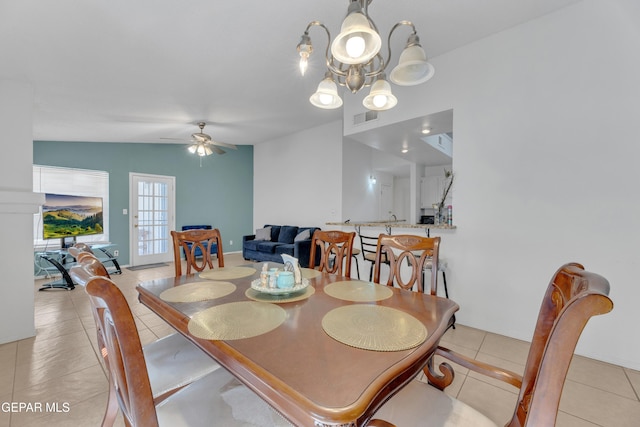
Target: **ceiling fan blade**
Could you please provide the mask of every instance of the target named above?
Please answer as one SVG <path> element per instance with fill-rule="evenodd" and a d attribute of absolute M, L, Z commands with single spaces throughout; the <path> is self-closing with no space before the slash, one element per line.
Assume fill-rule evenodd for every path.
<path fill-rule="evenodd" d="M 211 144 L 207 144 L 216 154 L 220 155 L 225 154 L 225 151 L 220 148 L 216 146 Z"/>
<path fill-rule="evenodd" d="M 231 149 L 237 150 L 237 146 L 235 145 L 217 141 L 213 140 L 210 140 L 209 143 L 215 145 L 228 148 Z"/>

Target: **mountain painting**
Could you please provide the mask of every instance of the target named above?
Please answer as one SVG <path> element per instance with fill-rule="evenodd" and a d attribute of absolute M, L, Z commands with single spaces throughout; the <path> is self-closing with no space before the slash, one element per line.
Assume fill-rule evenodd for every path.
<path fill-rule="evenodd" d="M 45 203 L 42 208 L 43 228 L 43 235 L 44 239 L 49 239 L 98 234 L 103 234 L 103 211 L 102 198 L 98 197 L 92 197 L 52 194 L 45 194 Z"/>

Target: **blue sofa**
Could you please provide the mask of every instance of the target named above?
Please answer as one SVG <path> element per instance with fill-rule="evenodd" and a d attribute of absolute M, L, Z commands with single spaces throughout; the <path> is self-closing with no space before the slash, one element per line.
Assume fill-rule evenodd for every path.
<path fill-rule="evenodd" d="M 208 229 L 208 230 L 212 229 L 212 225 L 185 225 L 181 227 L 181 231 L 196 229 Z M 214 255 L 217 254 L 217 244 L 213 243 L 211 247 L 210 253 Z M 200 248 L 196 246 L 194 253 L 196 257 L 202 257 L 202 252 Z M 192 246 L 191 243 L 186 243 L 190 250 Z M 203 242 L 203 246 L 206 248 L 208 242 Z M 184 255 L 184 249 L 183 252 Z"/>
<path fill-rule="evenodd" d="M 308 267 L 309 263 L 311 244 L 311 240 L 315 231 L 320 228 L 314 227 L 301 227 L 285 225 L 265 225 L 264 228 L 270 227 L 270 240 L 256 240 L 256 234 L 243 236 L 243 244 L 242 249 L 244 259 L 261 262 L 268 261 L 283 263 L 282 254 L 287 254 L 298 259 L 301 267 Z M 308 238 L 300 239 L 304 236 L 300 234 L 306 230 L 310 231 L 309 232 Z"/>

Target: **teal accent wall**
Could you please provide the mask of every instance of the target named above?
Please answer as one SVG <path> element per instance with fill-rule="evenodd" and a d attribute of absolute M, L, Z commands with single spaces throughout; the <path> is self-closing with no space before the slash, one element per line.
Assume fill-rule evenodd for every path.
<path fill-rule="evenodd" d="M 221 231 L 224 252 L 242 251 L 242 236 L 253 232 L 253 146 L 238 146 L 238 150 L 226 150 L 226 154 L 204 157 L 200 168 L 200 159 L 187 151 L 185 144 L 150 144 L 34 141 L 34 164 L 105 171 L 109 172 L 109 201 L 110 241 L 118 245 L 120 262 L 124 265 L 130 264 L 129 241 L 129 215 L 123 215 L 123 209 L 129 209 L 129 173 L 133 172 L 172 176 L 176 176 L 176 230 L 187 224 L 210 224 Z M 228 244 L 232 239 L 233 245 Z"/>

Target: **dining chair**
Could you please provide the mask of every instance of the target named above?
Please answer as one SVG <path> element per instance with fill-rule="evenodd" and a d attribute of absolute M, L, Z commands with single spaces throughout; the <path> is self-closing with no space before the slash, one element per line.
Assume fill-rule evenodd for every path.
<path fill-rule="evenodd" d="M 370 263 L 370 270 L 369 281 L 371 281 L 373 276 L 374 266 L 376 260 L 376 256 L 377 246 L 378 237 L 368 236 L 360 234 L 359 235 L 361 246 L 361 251 L 363 260 Z M 388 260 L 385 255 L 381 258 L 381 262 L 382 262 L 388 265 Z"/>
<path fill-rule="evenodd" d="M 350 277 L 351 273 L 351 263 L 353 247 L 353 242 L 356 232 L 346 232 L 335 230 L 323 231 L 325 230 L 316 230 L 313 235 L 311 244 L 309 268 L 315 269 L 316 251 L 320 251 L 318 270 L 340 275 Z"/>
<path fill-rule="evenodd" d="M 97 257 L 97 256 L 91 247 L 85 243 L 81 242 L 77 242 L 72 246 L 67 249 L 72 256 L 77 259 L 77 257 L 72 253 L 76 252 L 81 255 L 84 253 L 88 253 Z M 112 273 L 120 274 L 122 272 L 116 257 L 114 257 L 109 251 L 104 250 L 100 251 L 107 257 L 100 261 L 106 263 L 111 263 L 115 269 Z"/>
<path fill-rule="evenodd" d="M 356 274 L 358 279 L 360 279 L 359 264 L 358 260 L 358 256 L 361 252 L 361 250 L 357 248 L 353 248 L 352 252 L 352 256 L 354 263 L 355 261 L 356 269 Z"/>
<path fill-rule="evenodd" d="M 435 354 L 451 361 L 465 368 L 504 382 L 520 390 L 512 417 L 506 427 L 525 427 L 554 426 L 565 380 L 579 337 L 589 319 L 593 316 L 608 313 L 614 308 L 609 295 L 609 282 L 601 276 L 584 270 L 582 265 L 575 263 L 564 264 L 557 270 L 550 282 L 543 298 L 524 370 L 522 375 L 470 358 L 443 347 L 438 347 Z M 476 410 L 441 391 L 453 381 L 454 371 L 449 363 L 444 362 L 439 365 L 440 374 L 435 371 L 432 357 L 424 371 L 431 385 L 413 380 L 382 406 L 368 425 L 372 427 L 441 425 L 454 426 L 496 426 L 497 424 Z"/>
<path fill-rule="evenodd" d="M 382 234 L 378 237 L 376 249 L 376 256 L 374 264 L 373 282 L 380 283 L 381 276 L 381 264 L 389 264 L 389 274 L 386 285 L 391 286 L 395 285 L 402 289 L 409 290 L 414 290 L 425 293 L 424 272 L 429 270 L 430 274 L 428 293 L 432 295 L 437 295 L 437 278 L 439 254 L 440 237 L 426 237 L 414 235 L 388 235 Z M 405 262 L 411 273 L 410 277 L 403 267 Z"/>
<path fill-rule="evenodd" d="M 96 258 L 93 252 L 85 251 L 84 249 L 76 247 L 77 246 L 72 246 L 68 248 L 67 249 L 68 253 L 74 258 L 75 258 L 76 262 L 80 262 L 84 257 L 92 257 Z"/>
<path fill-rule="evenodd" d="M 215 246 L 219 269 L 224 267 L 224 262 L 221 235 L 219 229 L 191 229 L 183 231 L 171 231 L 174 253 L 175 274 L 177 278 L 182 275 L 181 248 L 184 252 L 186 260 L 186 274 L 191 274 L 192 269 L 198 272 L 203 271 L 207 266 L 211 269 L 214 268 L 210 249 Z M 202 254 L 201 259 L 198 261 L 197 251 Z"/>
<path fill-rule="evenodd" d="M 149 361 L 146 353 L 142 347 L 136 325 L 131 311 L 123 294 L 113 281 L 105 277 L 95 276 L 86 283 L 85 289 L 93 306 L 99 313 L 109 360 L 110 381 L 114 384 L 113 389 L 127 426 L 142 426 L 146 427 L 165 426 L 175 427 L 220 426 L 291 426 L 288 422 L 249 389 L 243 385 L 224 369 L 218 369 L 186 386 L 160 402 L 153 398 L 153 390 L 148 371 Z M 174 366 L 165 366 L 163 372 L 169 374 Z"/>
<path fill-rule="evenodd" d="M 219 368 L 219 365 L 179 333 L 174 333 L 143 346 L 143 350 L 153 397 L 155 402 L 160 402 L 183 387 Z M 92 278 L 97 277 L 110 278 L 106 268 L 94 255 L 85 252 L 79 259 L 79 263 L 70 269 L 70 274 L 76 284 L 85 287 Z M 105 307 L 91 303 L 92 313 L 96 326 L 98 348 L 108 370 L 110 361 L 109 352 L 106 345 L 102 315 Z M 114 382 L 110 377 L 108 399 L 102 426 L 113 426 L 118 410 L 117 396 Z"/>

